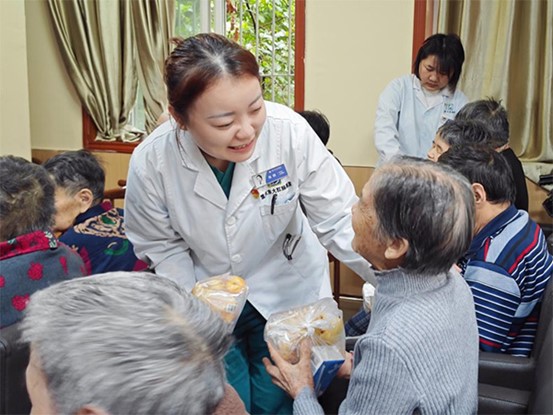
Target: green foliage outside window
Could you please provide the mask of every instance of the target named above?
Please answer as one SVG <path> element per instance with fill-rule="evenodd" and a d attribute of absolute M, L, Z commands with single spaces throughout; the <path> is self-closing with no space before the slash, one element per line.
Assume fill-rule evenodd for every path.
<path fill-rule="evenodd" d="M 259 62 L 265 99 L 275 101 L 292 107 L 294 103 L 294 68 L 295 20 L 295 0 L 226 0 L 226 36 L 241 44 L 255 55 Z M 200 1 L 206 0 L 177 0 L 176 27 L 175 33 L 179 36 L 187 37 L 200 31 Z M 209 2 L 213 11 L 213 1 Z"/>

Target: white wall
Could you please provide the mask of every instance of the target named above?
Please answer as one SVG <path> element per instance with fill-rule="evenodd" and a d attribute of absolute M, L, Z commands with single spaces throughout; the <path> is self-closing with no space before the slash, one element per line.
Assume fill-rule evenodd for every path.
<path fill-rule="evenodd" d="M 25 31 L 25 10 L 24 3 L 18 0 L 1 0 L 0 5 L 0 155 L 12 154 L 31 160 L 31 142 L 29 122 L 29 100 L 27 76 L 27 41 Z"/>
<path fill-rule="evenodd" d="M 305 109 L 319 109 L 330 119 L 331 127 L 329 146 L 344 165 L 361 166 L 374 166 L 378 158 L 373 141 L 373 128 L 378 96 L 384 88 L 393 78 L 410 73 L 414 11 L 414 0 L 306 0 Z"/>
<path fill-rule="evenodd" d="M 24 0 L 27 17 L 27 50 L 29 85 L 31 144 L 33 149 L 73 150 L 82 148 L 82 114 L 81 105 L 65 69 L 55 38 L 46 0 Z"/>
<path fill-rule="evenodd" d="M 414 0 L 306 0 L 305 109 L 321 109 L 331 120 L 331 137 L 329 145 L 344 165 L 373 166 L 378 158 L 373 143 L 372 132 L 378 96 L 387 83 L 393 78 L 410 72 Z M 61 150 L 82 148 L 82 129 L 81 106 L 73 87 L 67 76 L 52 30 L 46 1 L 25 0 L 28 52 L 31 141 L 33 149 L 50 149 Z"/>

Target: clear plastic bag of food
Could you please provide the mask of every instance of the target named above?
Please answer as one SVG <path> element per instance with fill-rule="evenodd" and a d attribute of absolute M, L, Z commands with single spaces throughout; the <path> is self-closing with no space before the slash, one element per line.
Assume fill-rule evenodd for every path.
<path fill-rule="evenodd" d="M 314 303 L 271 315 L 266 324 L 264 334 L 265 341 L 270 342 L 273 347 L 277 349 L 283 358 L 291 363 L 296 363 L 299 359 L 299 345 L 304 339 L 309 338 L 313 346 L 312 351 L 312 368 L 314 375 L 315 391 L 319 395 L 324 391 L 344 361 L 345 349 L 345 333 L 342 312 L 331 298 L 324 298 Z"/>
<path fill-rule="evenodd" d="M 229 330 L 233 330 L 247 299 L 248 292 L 248 288 L 245 280 L 238 276 L 226 274 L 208 278 L 197 282 L 192 290 L 192 294 L 199 298 L 206 303 L 223 318 L 223 320 L 229 324 Z"/>

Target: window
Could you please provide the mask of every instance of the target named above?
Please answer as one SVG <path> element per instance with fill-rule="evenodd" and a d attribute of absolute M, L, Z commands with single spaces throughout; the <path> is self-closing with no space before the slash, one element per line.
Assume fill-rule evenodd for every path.
<path fill-rule="evenodd" d="M 305 30 L 305 0 L 176 0 L 175 29 L 175 36 L 187 37 L 197 33 L 209 31 L 223 34 L 243 45 L 256 55 L 259 63 L 265 99 L 281 103 L 299 110 L 303 108 L 303 90 L 304 74 L 303 65 Z M 83 110 L 83 139 L 85 148 L 97 150 L 112 150 L 131 153 L 136 144 L 116 142 L 95 142 L 96 131 L 93 122 Z M 144 130 L 144 107 L 139 87 L 136 105 L 130 116 L 134 126 Z"/>

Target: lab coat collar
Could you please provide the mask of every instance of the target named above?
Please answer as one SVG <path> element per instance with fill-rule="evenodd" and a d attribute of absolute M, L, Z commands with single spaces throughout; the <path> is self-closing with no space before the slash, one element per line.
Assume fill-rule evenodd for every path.
<path fill-rule="evenodd" d="M 420 102 L 426 107 L 426 101 L 420 80 L 416 75 L 412 74 L 412 78 L 413 82 L 412 81 L 413 88 L 415 95 Z M 441 89 L 440 94 L 442 97 L 442 102 L 449 100 L 453 95 L 449 87 Z M 430 109 L 439 104 L 433 106 L 426 109 Z"/>
<path fill-rule="evenodd" d="M 180 153 L 182 164 L 185 168 L 198 172 L 194 186 L 194 192 L 199 196 L 209 201 L 222 209 L 227 210 L 227 215 L 230 215 L 236 211 L 244 199 L 250 195 L 252 186 L 250 180 L 251 176 L 255 173 L 251 166 L 260 156 L 260 142 L 266 138 L 263 130 L 258 139 L 255 150 L 249 160 L 241 163 L 237 163 L 235 167 L 230 195 L 228 200 L 205 158 L 200 150 L 190 135 L 187 131 L 180 130 L 178 136 L 179 142 L 176 149 Z"/>
<path fill-rule="evenodd" d="M 223 191 L 205 158 L 198 147 L 193 140 L 189 133 L 183 130 L 179 130 L 177 140 L 177 150 L 179 153 L 183 167 L 197 172 L 196 178 L 193 189 L 195 194 L 207 200 L 223 210 L 226 209 L 227 199 Z"/>
<path fill-rule="evenodd" d="M 263 143 L 263 141 L 268 139 L 265 128 L 264 127 L 257 141 L 256 146 L 252 155 L 247 161 L 236 164 L 233 177 L 232 185 L 227 207 L 227 216 L 234 214 L 246 197 L 252 197 L 251 193 L 253 186 L 251 178 L 257 171 L 257 160 L 260 156 L 260 149 Z"/>

